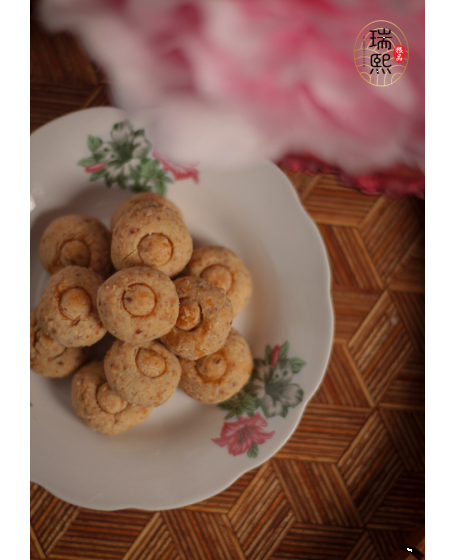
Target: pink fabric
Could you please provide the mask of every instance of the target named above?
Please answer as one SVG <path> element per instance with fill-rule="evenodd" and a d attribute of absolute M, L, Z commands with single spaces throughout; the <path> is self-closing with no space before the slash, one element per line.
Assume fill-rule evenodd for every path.
<path fill-rule="evenodd" d="M 116 102 L 132 114 L 141 114 L 159 150 L 171 161 L 184 162 L 196 161 L 225 166 L 246 165 L 264 156 L 278 161 L 288 154 L 309 155 L 342 172 L 367 190 L 377 191 L 372 174 L 400 166 L 423 172 L 424 165 L 424 2 L 418 0 L 42 0 L 43 19 L 53 29 L 75 31 L 93 57 L 104 69 L 110 78 Z M 353 48 L 356 37 L 364 26 L 378 18 L 394 22 L 405 32 L 409 46 L 410 62 L 402 78 L 389 87 L 375 87 L 362 80 L 354 65 Z M 386 191 L 406 191 L 408 183 L 389 181 Z M 421 188 L 411 184 L 411 191 Z"/>

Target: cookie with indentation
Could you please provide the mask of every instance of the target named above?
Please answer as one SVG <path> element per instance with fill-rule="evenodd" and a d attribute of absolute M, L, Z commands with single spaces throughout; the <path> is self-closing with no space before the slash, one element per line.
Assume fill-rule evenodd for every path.
<path fill-rule="evenodd" d="M 129 403 L 141 406 L 159 406 L 168 400 L 176 390 L 180 381 L 181 369 L 178 358 L 165 347 L 157 341 L 134 345 L 117 340 L 107 353 L 104 362 L 106 377 L 110 385 L 115 392 Z"/>
<path fill-rule="evenodd" d="M 223 247 L 213 246 L 195 249 L 189 262 L 183 273 L 190 275 L 199 276 L 214 284 L 225 291 L 232 303 L 235 316 L 239 314 L 249 301 L 252 293 L 252 286 L 251 275 L 242 260 L 233 252 Z"/>
<path fill-rule="evenodd" d="M 167 198 L 155 193 L 145 192 L 141 193 L 135 194 L 120 205 L 113 214 L 111 218 L 111 230 L 113 231 L 119 219 L 133 208 L 137 203 L 161 204 L 178 214 L 183 221 L 183 216 L 179 208 Z"/>
<path fill-rule="evenodd" d="M 103 361 L 95 361 L 81 368 L 74 376 L 72 382 L 71 398 L 73 407 L 76 414 L 87 426 L 96 431 L 111 435 L 120 433 L 132 428 L 145 420 L 152 410 L 150 407 L 140 407 L 128 403 L 114 392 L 108 383 L 104 371 Z"/>
<path fill-rule="evenodd" d="M 86 363 L 93 353 L 93 347 L 71 348 L 67 348 L 47 336 L 41 329 L 37 323 L 37 310 L 35 309 L 30 312 L 30 366 L 35 372 L 51 378 L 59 378 L 69 376 L 79 369 L 85 363 Z"/>
<path fill-rule="evenodd" d="M 213 404 L 225 401 L 238 392 L 248 382 L 253 366 L 253 359 L 247 342 L 238 331 L 232 328 L 225 343 L 218 351 L 195 361 L 180 358 L 182 373 L 180 385 L 184 392 L 199 402 Z"/>
<path fill-rule="evenodd" d="M 118 272 L 105 281 L 99 290 L 97 300 L 99 315 L 106 329 L 118 339 L 133 344 L 139 344 L 159 338 L 170 331 L 175 324 L 179 313 L 179 300 L 175 286 L 168 276 L 159 270 L 147 267 L 132 267 Z"/>
<path fill-rule="evenodd" d="M 229 333 L 233 318 L 232 304 L 224 291 L 204 279 L 193 276 L 177 278 L 174 282 L 180 302 L 177 323 L 161 340 L 171 352 L 187 359 L 195 360 L 216 351 L 223 346 Z"/>
<path fill-rule="evenodd" d="M 111 251 L 112 262 L 117 270 L 123 269 L 135 266 L 147 266 L 155 268 L 172 277 L 181 272 L 191 258 L 192 250 L 192 239 L 182 219 L 172 210 L 161 204 L 152 204 L 144 202 L 135 205 L 118 220 L 113 231 Z"/>
<path fill-rule="evenodd" d="M 90 268 L 102 276 L 107 278 L 111 269 L 110 253 L 111 235 L 105 226 L 96 218 L 82 215 L 66 215 L 53 220 L 42 236 L 39 247 L 39 252 L 42 264 L 48 273 L 54 274 L 65 267 L 72 265 Z"/>
<path fill-rule="evenodd" d="M 105 335 L 106 330 L 99 318 L 96 301 L 97 292 L 103 282 L 103 278 L 90 269 L 77 266 L 68 266 L 55 274 L 50 278 L 40 300 L 37 310 L 37 321 L 44 333 L 57 342 L 66 347 L 73 348 L 93 345 Z"/>

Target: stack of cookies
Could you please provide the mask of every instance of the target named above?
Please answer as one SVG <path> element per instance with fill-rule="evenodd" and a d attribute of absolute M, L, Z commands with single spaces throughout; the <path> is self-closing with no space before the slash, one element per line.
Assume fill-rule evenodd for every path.
<path fill-rule="evenodd" d="M 141 193 L 130 198 L 115 211 L 111 220 L 112 234 L 95 218 L 78 215 L 63 216 L 53 221 L 45 231 L 40 243 L 40 257 L 44 267 L 52 275 L 41 297 L 38 307 L 31 312 L 31 366 L 36 372 L 49 377 L 65 377 L 75 373 L 72 383 L 72 403 L 77 416 L 92 429 L 109 434 L 120 433 L 143 421 L 154 407 L 164 404 L 179 387 L 198 402 L 215 404 L 227 400 L 243 387 L 251 374 L 253 361 L 247 342 L 231 325 L 234 317 L 248 304 L 252 289 L 249 271 L 237 255 L 224 247 L 205 247 L 193 250 L 193 243 L 180 210 L 167 199 L 154 193 Z M 103 360 L 87 364 L 93 353 L 93 346 L 108 333 L 117 338 Z"/>

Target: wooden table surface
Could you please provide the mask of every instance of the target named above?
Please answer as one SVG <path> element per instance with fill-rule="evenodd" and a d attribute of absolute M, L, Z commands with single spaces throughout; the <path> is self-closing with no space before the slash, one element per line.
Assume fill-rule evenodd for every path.
<path fill-rule="evenodd" d="M 303 204 L 323 234 L 331 262 L 336 323 L 334 346 L 329 368 L 322 386 L 310 402 L 294 435 L 274 458 L 245 475 L 218 496 L 188 507 L 159 513 L 136 510 L 105 512 L 76 507 L 60 500 L 36 484 L 31 484 L 31 558 L 70 560 L 232 559 L 379 560 L 417 557 L 405 552 L 405 546 L 415 546 L 423 553 L 424 493 L 424 202 L 411 198 L 392 201 L 341 188 L 335 175 L 308 176 L 298 173 L 289 175 Z M 105 79 L 73 38 L 64 34 L 50 36 L 33 17 L 31 25 L 31 131 L 55 118 L 81 108 L 111 104 Z"/>

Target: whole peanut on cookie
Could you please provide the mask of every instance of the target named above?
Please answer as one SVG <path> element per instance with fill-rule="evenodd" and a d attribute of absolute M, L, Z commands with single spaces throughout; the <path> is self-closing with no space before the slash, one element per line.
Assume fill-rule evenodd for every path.
<path fill-rule="evenodd" d="M 147 266 L 155 268 L 163 272 L 171 278 L 181 272 L 191 258 L 192 250 L 192 239 L 183 221 L 176 212 L 161 204 L 152 204 L 144 202 L 136 204 L 126 213 L 118 219 L 113 231 L 111 251 L 112 261 L 116 269 L 120 270 L 135 266 Z"/>
<path fill-rule="evenodd" d="M 235 329 L 231 329 L 228 337 L 223 347 L 214 353 L 194 361 L 181 358 L 182 374 L 180 384 L 181 389 L 190 396 L 200 402 L 213 404 L 225 401 L 234 395 L 247 383 L 253 368 L 253 359 L 246 340 Z"/>
<path fill-rule="evenodd" d="M 74 376 L 72 382 L 71 400 L 76 415 L 88 426 L 96 431 L 111 435 L 123 432 L 144 421 L 152 409 L 129 404 L 120 397 L 116 395 L 107 382 L 102 361 L 95 361 L 81 368 Z"/>
<path fill-rule="evenodd" d="M 141 406 L 159 406 L 168 400 L 177 389 L 181 375 L 181 368 L 178 358 L 157 341 L 153 341 L 139 345 L 133 345 L 117 340 L 108 352 L 104 361 L 105 372 L 108 381 L 115 392 L 129 403 Z"/>
<path fill-rule="evenodd" d="M 110 253 L 111 235 L 107 229 L 100 221 L 93 217 L 73 214 L 60 217 L 52 221 L 45 231 L 40 241 L 39 252 L 43 266 L 50 274 L 54 274 L 67 266 L 73 265 L 90 268 L 103 277 L 107 277 L 111 269 Z"/>
<path fill-rule="evenodd" d="M 179 300 L 175 286 L 168 276 L 159 270 L 144 266 L 125 269 L 118 272 L 105 281 L 98 291 L 97 304 L 101 320 L 108 331 L 120 340 L 134 344 L 139 344 L 159 338 L 169 332 L 175 324 L 179 311 Z"/>
<path fill-rule="evenodd" d="M 98 289 L 103 282 L 103 278 L 90 269 L 77 266 L 68 266 L 55 274 L 50 278 L 40 300 L 37 310 L 37 322 L 44 333 L 57 342 L 66 347 L 73 348 L 93 345 L 105 335 L 106 330 L 99 318 L 96 301 Z"/>
<path fill-rule="evenodd" d="M 176 287 L 180 303 L 177 321 L 175 325 L 161 340 L 169 350 L 177 355 L 188 359 L 195 360 L 218 350 L 225 342 L 230 330 L 233 318 L 232 304 L 224 291 L 202 278 L 190 276 L 176 279 L 174 283 Z"/>

